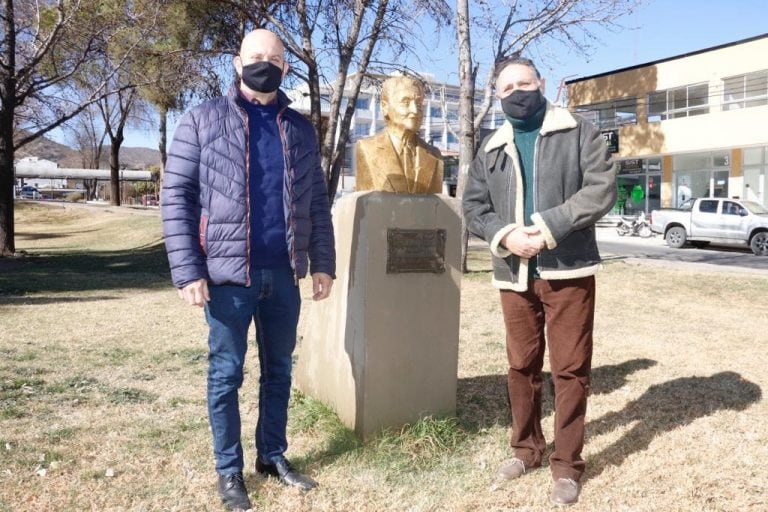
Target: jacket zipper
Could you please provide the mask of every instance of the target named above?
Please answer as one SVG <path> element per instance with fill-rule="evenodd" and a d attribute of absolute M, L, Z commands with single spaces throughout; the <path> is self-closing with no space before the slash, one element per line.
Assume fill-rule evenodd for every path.
<path fill-rule="evenodd" d="M 290 157 L 290 153 L 288 145 L 287 136 L 284 129 L 283 118 L 286 108 L 284 107 L 277 113 L 277 123 L 283 149 L 285 174 L 287 182 L 287 187 L 289 198 L 288 222 L 286 226 L 286 237 L 287 235 L 289 226 L 293 235 L 293 239 L 289 247 L 290 259 L 295 285 L 298 286 L 297 264 L 295 251 L 296 239 L 295 212 L 294 211 L 295 205 L 293 195 L 293 177 L 294 171 Z"/>
<path fill-rule="evenodd" d="M 532 175 L 533 199 L 532 212 L 537 212 L 536 206 L 537 204 L 538 187 L 537 174 L 537 158 L 540 140 L 541 137 L 540 132 L 537 135 L 536 140 L 534 146 L 533 171 Z M 537 254 L 536 259 L 536 272 L 541 275 L 540 259 Z"/>
<path fill-rule="evenodd" d="M 236 107 L 240 112 L 244 125 L 245 143 L 245 191 L 246 213 L 246 255 L 245 278 L 245 286 L 249 288 L 251 284 L 250 273 L 250 241 L 251 224 L 250 219 L 251 215 L 250 208 L 250 157 L 249 126 L 247 112 L 235 102 Z"/>

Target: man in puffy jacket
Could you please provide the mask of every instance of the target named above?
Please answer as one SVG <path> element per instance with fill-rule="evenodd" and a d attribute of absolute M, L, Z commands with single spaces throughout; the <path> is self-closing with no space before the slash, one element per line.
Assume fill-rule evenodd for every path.
<path fill-rule="evenodd" d="M 288 107 L 289 99 L 278 89 L 287 71 L 282 41 L 273 33 L 262 29 L 247 33 L 233 62 L 239 78 L 226 96 L 206 102 L 186 113 L 177 127 L 166 164 L 162 201 L 163 230 L 174 285 L 188 305 L 203 306 L 209 327 L 208 412 L 212 432 L 219 493 L 228 510 L 248 510 L 251 506 L 243 478 L 244 467 L 238 399 L 250 323 L 254 321 L 260 366 L 259 413 L 255 436 L 257 473 L 278 478 L 282 483 L 307 490 L 317 486 L 314 480 L 296 471 L 285 457 L 287 412 L 290 392 L 292 360 L 300 305 L 298 280 L 311 271 L 315 301 L 328 297 L 335 275 L 334 241 L 325 179 L 319 163 L 316 131 L 302 115 Z"/>
<path fill-rule="evenodd" d="M 598 130 L 586 121 L 548 103 L 543 95 L 544 81 L 531 60 L 513 56 L 497 64 L 496 90 L 508 121 L 484 140 L 470 169 L 463 200 L 464 213 L 470 232 L 488 241 L 493 258 L 493 285 L 500 289 L 509 366 L 508 389 L 511 404 L 513 457 L 498 470 L 495 486 L 518 477 L 541 465 L 546 444 L 541 425 L 542 370 L 546 339 L 555 391 L 555 449 L 548 459 L 554 482 L 550 500 L 557 505 L 569 505 L 578 501 L 580 479 L 586 466 L 581 456 L 584 439 L 584 426 L 591 365 L 596 273 L 600 262 L 593 225 L 614 205 L 616 195 L 615 172 L 605 144 Z"/>

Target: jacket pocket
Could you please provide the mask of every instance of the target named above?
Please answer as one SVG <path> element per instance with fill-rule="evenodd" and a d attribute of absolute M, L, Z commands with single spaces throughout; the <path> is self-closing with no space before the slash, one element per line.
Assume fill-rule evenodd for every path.
<path fill-rule="evenodd" d="M 201 215 L 199 227 L 199 240 L 200 246 L 203 252 L 203 253 L 207 255 L 207 250 L 206 243 L 208 224 L 208 215 Z"/>

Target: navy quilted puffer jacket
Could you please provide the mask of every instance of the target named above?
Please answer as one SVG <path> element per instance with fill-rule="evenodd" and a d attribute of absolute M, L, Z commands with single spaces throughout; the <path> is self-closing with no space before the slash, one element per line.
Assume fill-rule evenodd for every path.
<path fill-rule="evenodd" d="M 184 115 L 176 129 L 165 169 L 161 203 L 164 237 L 174 286 L 180 288 L 193 281 L 204 278 L 213 284 L 232 284 L 249 286 L 250 248 L 248 133 L 247 113 L 236 103 L 237 87 L 232 85 L 227 96 L 214 99 L 197 106 Z M 320 166 L 316 134 L 308 120 L 288 106 L 290 100 L 279 90 L 278 97 L 279 106 L 278 121 L 286 166 L 283 194 L 283 203 L 286 226 L 286 242 L 296 280 L 307 275 L 309 258 L 312 273 L 323 272 L 335 277 L 335 260 L 334 241 L 325 178 Z"/>

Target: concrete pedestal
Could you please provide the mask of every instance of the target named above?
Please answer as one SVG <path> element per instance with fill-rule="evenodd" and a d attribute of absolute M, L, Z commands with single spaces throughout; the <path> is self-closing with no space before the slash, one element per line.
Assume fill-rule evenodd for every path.
<path fill-rule="evenodd" d="M 310 305 L 306 332 L 300 344 L 294 382 L 301 391 L 330 405 L 345 424 L 364 439 L 387 427 L 397 428 L 427 415 L 442 416 L 455 414 L 459 331 L 461 227 L 457 200 L 443 195 L 401 195 L 382 192 L 362 192 L 344 196 L 337 201 L 333 210 L 337 257 L 337 276 L 330 298 Z M 400 230 L 445 231 L 444 272 L 403 272 L 392 266 L 392 228 Z M 390 253 L 390 265 L 388 273 L 388 246 Z"/>

